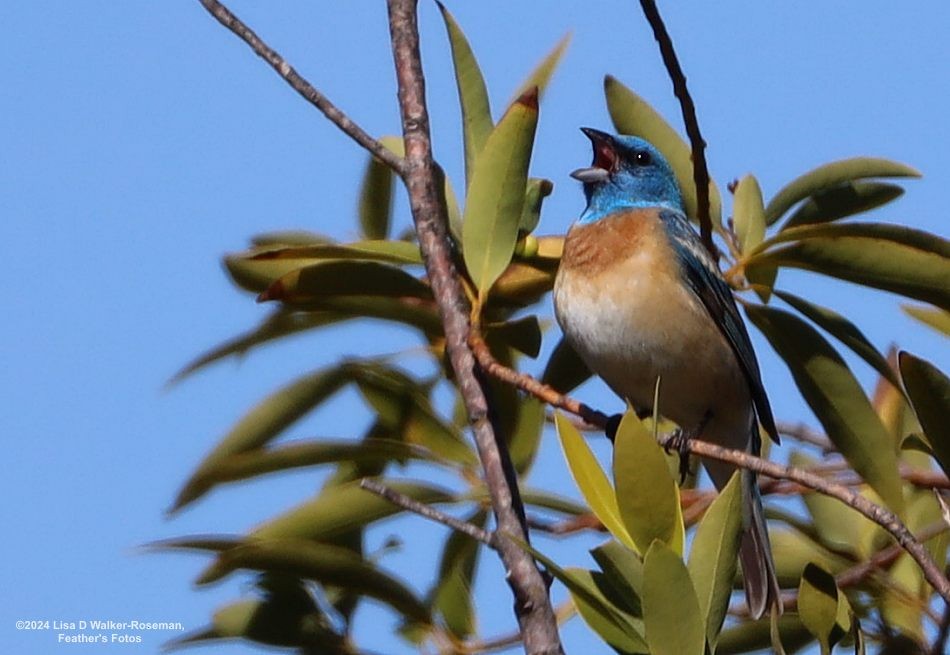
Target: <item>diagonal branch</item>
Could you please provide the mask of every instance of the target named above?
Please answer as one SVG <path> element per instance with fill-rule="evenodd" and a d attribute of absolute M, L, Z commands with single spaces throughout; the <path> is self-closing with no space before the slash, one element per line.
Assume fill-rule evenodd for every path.
<path fill-rule="evenodd" d="M 263 59 L 299 94 L 318 109 L 332 122 L 357 143 L 399 174 L 403 175 L 405 168 L 405 161 L 393 153 L 372 137 L 306 80 L 278 53 L 267 45 L 258 35 L 239 19 L 224 5 L 216 0 L 199 0 L 208 12 L 220 23 L 250 46 L 255 53 Z"/>
<path fill-rule="evenodd" d="M 950 605 L 950 581 L 941 571 L 924 547 L 895 514 L 845 486 L 804 470 L 771 462 L 742 451 L 725 448 L 697 439 L 689 439 L 684 446 L 692 454 L 729 463 L 776 479 L 793 481 L 820 493 L 833 497 L 848 505 L 889 532 L 903 549 L 908 552 L 921 568 L 925 578 L 946 602 Z M 484 370 L 556 407 L 579 416 L 589 423 L 605 429 L 606 421 L 599 420 L 606 415 L 560 393 L 529 375 L 515 371 L 494 360 L 487 348 L 476 348 L 475 351 Z M 672 435 L 661 435 L 657 439 L 663 447 L 672 447 Z M 474 335 L 469 339 L 476 344 L 482 339 L 479 335 Z M 582 414 L 577 408 L 583 408 Z"/>
<path fill-rule="evenodd" d="M 433 162 L 421 59 L 415 0 L 388 0 L 390 26 L 406 155 L 403 179 L 407 187 L 412 214 L 426 269 L 444 328 L 447 355 L 468 414 L 499 531 L 527 541 L 523 507 L 508 453 L 492 425 L 485 385 L 467 340 L 471 327 L 465 297 L 453 262 L 446 210 L 437 168 Z M 515 612 L 520 626 L 526 652 L 532 655 L 555 655 L 562 652 L 555 615 L 549 598 L 546 581 L 528 553 L 510 539 L 498 539 L 497 550 L 506 567 L 507 579 L 515 597 Z"/>
<path fill-rule="evenodd" d="M 680 102 L 685 126 L 692 148 L 693 175 L 697 194 L 698 216 L 702 241 L 712 256 L 718 260 L 719 252 L 712 239 L 712 226 L 710 212 L 709 186 L 710 180 L 704 152 L 706 145 L 700 131 L 695 106 L 687 88 L 686 77 L 680 65 L 670 36 L 667 31 L 654 0 L 640 0 L 641 7 L 659 45 L 663 61 L 672 82 L 675 94 Z"/>

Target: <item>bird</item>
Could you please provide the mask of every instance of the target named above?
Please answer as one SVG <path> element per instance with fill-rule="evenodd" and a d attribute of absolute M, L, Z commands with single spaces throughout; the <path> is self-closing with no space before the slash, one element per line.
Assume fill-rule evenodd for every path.
<path fill-rule="evenodd" d="M 580 128 L 593 144 L 593 164 L 570 174 L 582 183 L 587 206 L 567 232 L 553 293 L 556 318 L 568 342 L 592 372 L 642 415 L 652 413 L 657 382 L 659 378 L 658 413 L 680 426 L 681 435 L 759 455 L 762 447 L 758 424 L 777 443 L 778 434 L 753 347 L 731 291 L 718 266 L 687 219 L 681 192 L 669 162 L 654 145 L 637 136 L 609 134 L 592 128 Z M 754 473 L 743 468 L 743 524 L 738 553 L 750 615 L 759 619 L 771 606 L 781 612 L 781 598 L 760 496 Z M 715 486 L 721 490 L 736 469 L 731 465 L 711 460 L 704 464 Z"/>

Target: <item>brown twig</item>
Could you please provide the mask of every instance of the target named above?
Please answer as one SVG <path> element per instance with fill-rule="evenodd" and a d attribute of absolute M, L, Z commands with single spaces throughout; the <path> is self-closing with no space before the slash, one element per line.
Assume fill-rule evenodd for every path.
<path fill-rule="evenodd" d="M 709 190 L 710 180 L 704 152 L 706 145 L 700 131 L 695 106 L 687 88 L 686 77 L 679 63 L 673 44 L 660 15 L 654 0 L 640 0 L 641 7 L 658 43 L 663 61 L 672 82 L 675 95 L 680 103 L 687 134 L 691 143 L 694 181 L 697 195 L 697 209 L 701 238 L 706 248 L 713 257 L 718 260 L 719 252 L 712 239 Z"/>
<path fill-rule="evenodd" d="M 218 0 L 199 0 L 208 12 L 220 23 L 250 46 L 253 51 L 264 60 L 299 94 L 318 109 L 332 122 L 356 142 L 400 175 L 404 173 L 405 161 L 386 148 L 366 132 L 298 73 L 281 55 L 271 48 L 253 31 Z"/>
<path fill-rule="evenodd" d="M 371 478 L 363 478 L 360 482 L 360 487 L 373 493 L 402 508 L 420 515 L 428 519 L 442 524 L 466 535 L 490 547 L 495 548 L 495 538 L 493 533 L 465 521 L 458 519 L 430 506 L 415 500 L 410 497 L 382 484 Z"/>
<path fill-rule="evenodd" d="M 407 188 L 412 215 L 426 269 L 444 328 L 447 355 L 467 411 L 499 530 L 525 541 L 529 539 L 522 504 L 510 459 L 491 422 L 485 389 L 477 371 L 475 359 L 468 343 L 470 326 L 468 309 L 451 253 L 445 206 L 432 154 L 416 13 L 416 0 L 388 0 L 389 20 L 406 154 L 403 178 Z M 532 557 L 517 544 L 507 539 L 499 539 L 496 547 L 506 568 L 507 579 L 515 597 L 515 609 L 526 651 L 531 655 L 552 655 L 563 652 L 546 582 Z"/>
<path fill-rule="evenodd" d="M 825 453 L 835 452 L 836 448 L 826 436 L 810 428 L 802 423 L 796 423 L 779 421 L 776 425 L 777 430 L 781 436 L 788 436 L 805 443 L 818 447 Z"/>
<path fill-rule="evenodd" d="M 926 550 L 894 513 L 872 502 L 863 496 L 847 487 L 808 471 L 771 462 L 742 451 L 725 448 L 697 439 L 691 439 L 683 446 L 692 454 L 729 463 L 778 480 L 790 480 L 810 489 L 835 498 L 846 504 L 887 530 L 920 566 L 926 579 L 946 602 L 950 604 L 950 581 L 944 576 Z M 587 422 L 601 425 L 600 418 L 606 415 L 552 389 L 527 374 L 515 372 L 496 361 L 486 347 L 475 349 L 485 370 L 558 408 L 577 414 L 576 408 L 583 407 L 585 413 L 580 416 Z M 669 435 L 660 435 L 657 440 L 666 448 L 674 439 Z M 477 345 L 481 338 L 474 336 L 470 340 Z"/>

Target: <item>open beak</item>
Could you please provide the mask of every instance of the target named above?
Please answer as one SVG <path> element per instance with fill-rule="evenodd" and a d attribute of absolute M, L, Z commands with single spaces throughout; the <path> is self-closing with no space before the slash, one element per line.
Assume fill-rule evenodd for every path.
<path fill-rule="evenodd" d="M 591 139 L 594 155 L 593 161 L 590 167 L 574 170 L 570 176 L 586 184 L 605 182 L 618 167 L 619 161 L 615 142 L 612 136 L 604 132 L 591 128 L 584 127 L 580 130 Z"/>

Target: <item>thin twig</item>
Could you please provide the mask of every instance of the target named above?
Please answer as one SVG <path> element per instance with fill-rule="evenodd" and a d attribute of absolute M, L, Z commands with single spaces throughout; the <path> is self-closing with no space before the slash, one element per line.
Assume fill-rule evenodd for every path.
<path fill-rule="evenodd" d="M 872 502 L 855 491 L 808 471 L 771 462 L 742 451 L 725 448 L 697 439 L 691 439 L 683 446 L 692 454 L 729 463 L 776 479 L 796 482 L 810 489 L 838 499 L 887 530 L 920 566 L 926 579 L 945 601 L 950 603 L 950 581 L 944 576 L 926 550 L 894 513 Z M 580 415 L 586 422 L 606 426 L 606 421 L 600 419 L 606 415 L 556 391 L 527 374 L 516 372 L 496 361 L 487 348 L 475 348 L 480 362 L 485 370 L 556 407 Z M 657 438 L 662 446 L 669 447 L 673 440 L 672 435 L 661 435 Z M 471 339 L 474 345 L 481 339 L 474 335 Z M 579 414 L 577 408 L 583 408 L 584 414 Z"/>
<path fill-rule="evenodd" d="M 691 144 L 694 182 L 696 187 L 698 216 L 702 241 L 711 255 L 718 260 L 719 252 L 712 239 L 712 228 L 709 192 L 710 180 L 704 152 L 706 145 L 700 131 L 695 106 L 687 88 L 686 77 L 679 63 L 673 44 L 660 15 L 654 0 L 640 0 L 641 7 L 658 43 L 663 61 L 672 82 L 675 96 L 679 99 L 686 131 Z"/>
<path fill-rule="evenodd" d="M 366 132 L 304 78 L 278 53 L 267 45 L 262 39 L 218 0 L 199 0 L 208 12 L 220 23 L 250 46 L 255 53 L 263 59 L 299 94 L 318 109 L 332 122 L 357 143 L 399 174 L 403 174 L 405 170 L 405 161 L 386 148 Z"/>
<path fill-rule="evenodd" d="M 836 450 L 834 446 L 826 436 L 810 428 L 802 423 L 796 423 L 779 421 L 776 425 L 777 430 L 781 436 L 789 436 L 799 441 L 813 445 L 821 449 L 825 453 L 833 452 Z"/>
<path fill-rule="evenodd" d="M 410 497 L 382 484 L 371 478 L 363 478 L 360 482 L 361 487 L 377 495 L 402 508 L 413 512 L 433 521 L 443 524 L 476 540 L 490 547 L 495 547 L 494 534 L 468 522 L 458 519 L 430 506 L 415 500 Z"/>
<path fill-rule="evenodd" d="M 471 328 L 467 304 L 453 261 L 445 206 L 437 169 L 433 162 L 416 12 L 416 0 L 388 0 L 389 20 L 406 154 L 403 178 L 407 188 L 414 223 L 426 269 L 444 328 L 446 352 L 468 415 L 489 492 L 498 530 L 528 542 L 528 532 L 516 477 L 507 450 L 491 422 L 485 387 L 487 380 L 480 376 L 467 339 Z M 497 550 L 506 568 L 507 579 L 515 597 L 515 611 L 523 637 L 525 651 L 530 655 L 555 655 L 563 652 L 545 578 L 530 555 L 517 544 L 507 539 L 498 539 Z"/>

